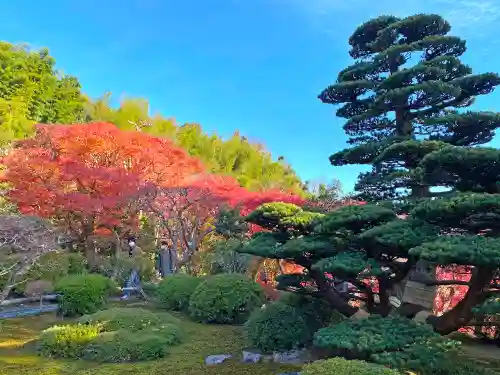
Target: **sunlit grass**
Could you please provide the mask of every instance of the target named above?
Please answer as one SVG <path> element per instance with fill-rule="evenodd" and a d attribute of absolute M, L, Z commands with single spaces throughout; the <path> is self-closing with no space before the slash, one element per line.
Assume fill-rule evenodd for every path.
<path fill-rule="evenodd" d="M 167 357 L 159 361 L 137 363 L 115 364 L 99 364 L 81 361 L 63 361 L 48 359 L 37 356 L 30 342 L 34 340 L 42 330 L 55 324 L 62 324 L 61 319 L 52 314 L 46 314 L 41 316 L 25 318 L 4 320 L 0 328 L 0 374 L 17 375 L 111 375 L 125 374 L 172 375 L 271 375 L 291 371 L 298 371 L 297 367 L 272 364 L 243 364 L 238 362 L 241 358 L 241 351 L 245 346 L 241 328 L 229 326 L 205 325 L 193 322 L 183 316 L 179 316 L 187 337 L 184 343 L 171 349 Z M 216 366 L 206 366 L 203 361 L 207 355 L 232 353 L 233 359 Z"/>

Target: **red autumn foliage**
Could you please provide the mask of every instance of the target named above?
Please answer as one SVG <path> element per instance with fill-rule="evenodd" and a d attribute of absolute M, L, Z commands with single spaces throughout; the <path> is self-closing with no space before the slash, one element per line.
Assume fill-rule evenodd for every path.
<path fill-rule="evenodd" d="M 128 225 L 132 226 L 136 224 L 139 200 L 146 184 L 169 186 L 177 185 L 203 171 L 201 163 L 168 140 L 150 136 L 144 133 L 122 131 L 109 123 L 93 123 L 72 125 L 37 125 L 35 138 L 19 143 L 2 161 L 6 168 L 2 177 L 11 187 L 7 197 L 16 204 L 21 212 L 56 219 L 59 225 L 81 239 L 89 236 L 99 229 L 125 225 L 124 221 L 129 220 Z"/>
<path fill-rule="evenodd" d="M 161 188 L 156 190 L 156 198 L 151 204 L 151 210 L 163 220 L 164 231 L 163 236 L 173 248 L 180 249 L 185 262 L 197 251 L 204 238 L 214 231 L 213 223 L 214 219 L 220 210 L 225 207 L 236 207 L 240 209 L 242 214 L 246 214 L 263 203 L 274 201 L 292 202 L 298 204 L 303 202 L 300 197 L 278 191 L 251 192 L 240 186 L 234 178 L 228 176 L 205 174 L 180 186 L 169 188 Z"/>

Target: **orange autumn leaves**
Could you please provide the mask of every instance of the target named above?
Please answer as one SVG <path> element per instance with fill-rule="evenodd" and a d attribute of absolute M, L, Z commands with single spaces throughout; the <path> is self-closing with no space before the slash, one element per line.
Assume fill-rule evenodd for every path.
<path fill-rule="evenodd" d="M 131 228 L 137 225 L 137 213 L 148 206 L 145 201 L 154 198 L 158 190 L 167 191 L 186 190 L 190 199 L 192 214 L 198 214 L 204 217 L 214 214 L 221 204 L 240 205 L 247 210 L 252 209 L 265 201 L 278 200 L 301 203 L 301 198 L 279 191 L 252 193 L 240 187 L 233 178 L 208 174 L 200 161 L 169 140 L 151 136 L 141 132 L 123 131 L 108 122 L 70 125 L 37 125 L 35 138 L 20 142 L 2 161 L 4 168 L 2 179 L 11 185 L 7 196 L 24 213 L 54 219 L 69 231 L 78 235 L 90 235 L 100 229 Z M 166 212 L 173 207 L 162 207 Z"/>

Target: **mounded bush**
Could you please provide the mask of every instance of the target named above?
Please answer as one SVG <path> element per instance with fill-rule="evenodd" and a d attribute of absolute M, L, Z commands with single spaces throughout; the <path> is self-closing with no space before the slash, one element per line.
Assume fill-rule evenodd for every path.
<path fill-rule="evenodd" d="M 345 320 L 340 323 L 318 330 L 314 337 L 314 345 L 327 351 L 332 355 L 342 356 L 348 359 L 361 359 L 399 369 L 410 369 L 418 371 L 438 365 L 457 352 L 459 343 L 443 337 L 432 331 L 431 326 L 419 324 L 402 316 L 391 316 L 387 317 L 371 316 L 366 319 L 360 320 Z"/>
<path fill-rule="evenodd" d="M 121 330 L 109 332 L 105 332 L 99 335 L 84 348 L 82 354 L 82 358 L 88 360 L 98 362 L 126 362 L 151 360 L 161 358 L 167 355 L 169 347 L 181 342 L 182 335 L 180 328 L 173 324 L 166 324 L 161 326 L 152 327 L 136 332 Z"/>
<path fill-rule="evenodd" d="M 114 308 L 81 317 L 78 324 L 52 327 L 42 332 L 38 344 L 40 354 L 49 357 L 84 359 L 100 362 L 124 362 L 149 360 L 164 357 L 168 352 L 168 348 L 181 342 L 184 334 L 178 325 L 179 320 L 167 313 L 158 313 L 138 308 Z"/>
<path fill-rule="evenodd" d="M 180 311 L 186 311 L 189 306 L 190 298 L 202 281 L 201 278 L 184 274 L 177 274 L 173 275 L 170 275 L 165 278 L 159 283 L 156 295 L 159 301 L 165 308 Z"/>
<path fill-rule="evenodd" d="M 66 325 L 64 326 L 54 326 L 43 331 L 40 336 L 38 342 L 38 349 L 41 355 L 48 357 L 67 358 L 79 358 L 86 345 L 99 335 L 101 331 L 101 327 L 97 325 Z"/>
<path fill-rule="evenodd" d="M 264 352 L 268 352 L 284 350 L 289 350 L 301 347 L 310 342 L 315 331 L 310 330 L 304 317 L 298 310 L 290 306 L 280 302 L 276 302 L 267 306 L 261 310 L 256 310 L 250 317 L 245 326 L 246 338 L 251 346 L 259 349 Z"/>
<path fill-rule="evenodd" d="M 256 310 L 250 317 L 245 326 L 247 339 L 251 345 L 265 352 L 288 350 L 307 346 L 312 342 L 314 334 L 317 330 L 329 324 L 339 322 L 337 315 L 332 310 L 328 303 L 321 299 L 290 293 L 286 293 L 278 301 L 271 304 L 262 309 Z"/>
<path fill-rule="evenodd" d="M 337 311 L 333 310 L 329 304 L 324 299 L 295 293 L 284 293 L 279 299 L 278 301 L 298 309 L 305 318 L 309 326 L 313 327 L 314 331 L 318 330 L 320 328 L 330 324 L 335 324 L 340 322 L 345 318 Z"/>
<path fill-rule="evenodd" d="M 264 293 L 260 285 L 242 275 L 236 274 L 219 274 L 208 278 L 199 285 L 191 297 L 189 307 L 189 315 L 194 319 L 206 323 L 231 324 L 242 324 L 246 322 L 251 314 L 256 308 L 260 308 L 265 301 Z"/>
<path fill-rule="evenodd" d="M 102 310 L 90 315 L 86 315 L 81 317 L 78 322 L 82 324 L 100 325 L 104 331 L 117 331 L 123 329 L 133 332 L 144 330 L 153 327 L 161 326 L 165 324 L 178 324 L 179 320 L 170 314 L 166 313 L 158 313 L 142 308 L 110 308 L 112 309 Z"/>
<path fill-rule="evenodd" d="M 303 375 L 333 375 L 331 374 L 340 375 L 400 375 L 400 372 L 389 368 L 359 360 L 348 360 L 338 357 L 325 360 L 320 360 L 304 366 L 301 373 Z"/>
<path fill-rule="evenodd" d="M 99 310 L 105 305 L 107 297 L 116 289 L 116 285 L 109 279 L 101 275 L 95 274 L 86 274 L 82 275 L 70 275 L 65 277 L 58 281 L 54 288 L 56 292 L 62 294 L 60 305 L 61 313 L 65 316 L 71 316 L 88 314 Z"/>

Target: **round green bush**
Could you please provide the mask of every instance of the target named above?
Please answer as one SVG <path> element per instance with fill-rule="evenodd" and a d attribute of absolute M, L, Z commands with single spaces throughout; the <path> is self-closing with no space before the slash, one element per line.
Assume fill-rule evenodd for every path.
<path fill-rule="evenodd" d="M 166 324 L 178 324 L 179 320 L 170 314 L 166 313 L 158 313 L 142 308 L 125 308 L 113 308 L 96 312 L 94 314 L 82 316 L 78 322 L 81 324 L 100 325 L 104 331 L 117 331 L 123 329 L 125 329 L 132 332 L 144 330 L 153 327 L 160 326 Z"/>
<path fill-rule="evenodd" d="M 198 321 L 208 323 L 231 324 L 242 324 L 247 321 L 251 313 L 257 308 L 261 307 L 265 300 L 264 293 L 260 285 L 239 274 L 219 274 L 208 278 L 199 285 L 191 297 L 189 307 L 189 315 L 194 319 Z"/>
<path fill-rule="evenodd" d="M 339 357 L 326 360 L 320 360 L 304 366 L 301 373 L 303 375 L 333 375 L 331 374 L 340 375 L 400 375 L 400 372 L 389 368 L 359 360 L 347 360 Z"/>
<path fill-rule="evenodd" d="M 293 307 L 299 310 L 306 320 L 308 325 L 315 331 L 322 327 L 332 324 L 340 323 L 345 318 L 337 311 L 332 309 L 326 300 L 322 298 L 317 298 L 310 296 L 293 293 L 284 293 L 279 299 L 278 301 Z"/>
<path fill-rule="evenodd" d="M 102 328 L 98 325 L 67 325 L 63 326 L 54 326 L 43 331 L 40 336 L 38 342 L 38 349 L 41 354 L 46 357 L 69 358 L 79 358 L 85 346 L 100 334 Z"/>
<path fill-rule="evenodd" d="M 275 302 L 264 308 L 253 313 L 245 325 L 246 338 L 251 346 L 259 349 L 264 352 L 268 352 L 295 349 L 303 346 L 310 342 L 315 331 L 310 329 L 304 317 L 299 310 L 280 302 Z"/>
<path fill-rule="evenodd" d="M 164 357 L 168 352 L 169 347 L 181 342 L 182 335 L 180 330 L 175 324 L 167 324 L 157 327 L 151 327 L 141 331 L 134 332 L 123 330 L 102 333 L 93 340 L 83 349 L 82 358 L 87 360 L 99 362 L 126 362 L 152 360 Z"/>
<path fill-rule="evenodd" d="M 56 283 L 54 290 L 62 296 L 60 303 L 60 311 L 65 316 L 71 316 L 87 314 L 97 311 L 105 305 L 107 297 L 116 289 L 116 285 L 109 279 L 101 275 L 95 274 L 88 274 L 84 275 L 70 275 L 63 278 Z"/>
<path fill-rule="evenodd" d="M 176 274 L 174 275 L 169 275 L 159 283 L 156 295 L 159 301 L 165 308 L 180 311 L 185 311 L 188 309 L 191 296 L 203 280 L 199 278 L 185 274 Z"/>

